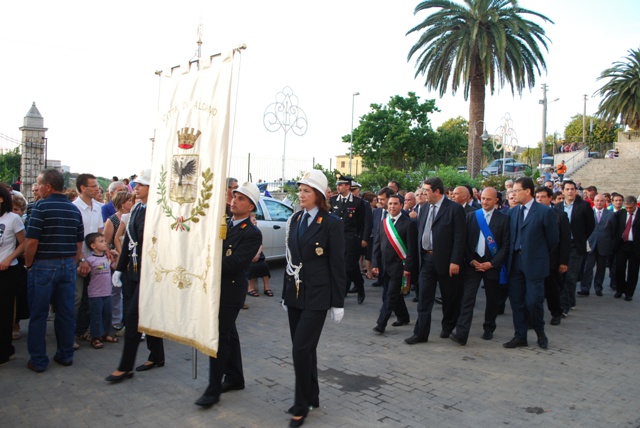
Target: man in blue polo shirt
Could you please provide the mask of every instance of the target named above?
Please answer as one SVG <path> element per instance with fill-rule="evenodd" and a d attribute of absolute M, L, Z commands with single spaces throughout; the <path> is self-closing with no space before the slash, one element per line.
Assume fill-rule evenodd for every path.
<path fill-rule="evenodd" d="M 71 366 L 73 359 L 74 331 L 75 327 L 74 302 L 76 271 L 76 263 L 84 261 L 82 246 L 84 238 L 84 228 L 80 212 L 68 199 L 64 192 L 64 179 L 62 173 L 53 169 L 47 169 L 40 174 L 38 181 L 41 199 L 33 206 L 26 234 L 25 262 L 28 272 L 28 291 L 30 310 L 30 321 L 28 335 L 28 349 L 30 356 L 27 366 L 30 370 L 40 373 L 47 369 L 49 361 L 46 350 L 45 335 L 50 302 L 55 312 L 54 327 L 58 346 L 53 360 L 64 366 Z"/>

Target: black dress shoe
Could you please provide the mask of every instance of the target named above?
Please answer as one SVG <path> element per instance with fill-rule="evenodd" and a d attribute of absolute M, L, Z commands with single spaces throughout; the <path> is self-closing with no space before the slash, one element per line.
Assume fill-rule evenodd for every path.
<path fill-rule="evenodd" d="M 522 340 L 515 337 L 510 340 L 510 341 L 503 344 L 504 348 L 511 349 L 519 347 L 524 347 L 528 346 L 528 344 L 526 340 Z"/>
<path fill-rule="evenodd" d="M 491 331 L 487 331 L 485 330 L 482 336 L 482 339 L 485 340 L 491 340 L 493 337 L 493 333 Z"/>
<path fill-rule="evenodd" d="M 119 375 L 109 375 L 104 379 L 108 382 L 113 382 L 111 383 L 119 382 L 123 380 L 132 378 L 135 374 L 132 372 L 124 372 L 123 374 Z"/>
<path fill-rule="evenodd" d="M 137 367 L 136 368 L 135 370 L 139 372 L 146 371 L 153 369 L 157 367 L 159 368 L 164 366 L 166 362 L 162 361 L 162 362 L 155 363 L 157 362 L 153 362 L 150 364 L 146 364 L 146 363 Z"/>
<path fill-rule="evenodd" d="M 561 316 L 553 316 L 550 321 L 550 324 L 556 326 L 560 324 L 561 322 Z"/>
<path fill-rule="evenodd" d="M 355 287 L 350 289 L 346 292 L 349 293 L 356 293 L 358 292 L 357 287 L 356 289 Z"/>
<path fill-rule="evenodd" d="M 385 330 L 385 328 L 383 326 L 377 325 L 373 328 L 373 331 L 378 332 L 376 333 L 383 334 Z"/>
<path fill-rule="evenodd" d="M 462 346 L 465 346 L 466 344 L 466 340 L 464 340 L 458 336 L 452 333 L 449 337 L 452 341 Z"/>
<path fill-rule="evenodd" d="M 629 302 L 632 301 L 632 297 L 630 296 L 626 296 L 624 299 L 624 300 Z"/>
<path fill-rule="evenodd" d="M 360 294 L 359 293 L 357 300 L 358 304 L 362 304 L 364 302 L 365 298 L 365 297 L 364 293 Z"/>
<path fill-rule="evenodd" d="M 440 338 L 446 339 L 446 338 L 450 337 L 451 333 L 452 332 L 449 332 L 442 330 L 440 334 Z"/>
<path fill-rule="evenodd" d="M 442 305 L 442 298 L 440 297 L 435 297 L 434 301 L 435 301 L 436 304 L 438 304 Z"/>
<path fill-rule="evenodd" d="M 412 336 L 404 340 L 406 344 L 412 345 L 418 343 L 428 342 L 428 339 L 421 339 L 416 335 L 412 335 Z"/>
<path fill-rule="evenodd" d="M 603 295 L 602 291 L 597 291 L 595 292 L 597 296 L 602 297 Z"/>
<path fill-rule="evenodd" d="M 305 416 L 295 416 L 290 419 L 289 427 L 294 428 L 301 427 L 304 423 L 304 419 L 307 417 Z M 296 418 L 298 419 L 293 419 Z"/>
<path fill-rule="evenodd" d="M 577 294 L 579 296 L 586 297 L 590 295 L 590 293 L 588 292 L 582 291 L 578 291 Z"/>
<path fill-rule="evenodd" d="M 63 366 L 70 366 L 73 364 L 73 360 L 64 360 L 60 357 L 56 355 L 53 358 L 54 361 L 59 364 Z"/>
<path fill-rule="evenodd" d="M 219 396 L 204 394 L 201 397 L 196 400 L 194 404 L 198 406 L 205 407 L 210 407 L 219 402 Z"/>
<path fill-rule="evenodd" d="M 246 387 L 245 386 L 244 384 L 234 384 L 227 382 L 222 382 L 221 387 L 221 393 L 225 393 L 231 391 L 238 390 L 242 390 Z"/>
<path fill-rule="evenodd" d="M 617 292 L 614 294 L 614 298 L 621 298 L 623 293 L 621 292 Z"/>
<path fill-rule="evenodd" d="M 399 320 L 392 323 L 392 326 L 397 327 L 410 324 L 409 323 L 409 321 L 399 321 Z"/>
<path fill-rule="evenodd" d="M 548 340 L 547 336 L 543 333 L 542 333 L 538 335 L 538 337 L 537 342 L 540 348 L 545 349 L 549 348 L 548 347 Z"/>

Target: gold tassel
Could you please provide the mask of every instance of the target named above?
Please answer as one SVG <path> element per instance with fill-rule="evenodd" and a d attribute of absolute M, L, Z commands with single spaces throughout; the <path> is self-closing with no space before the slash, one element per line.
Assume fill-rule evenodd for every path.
<path fill-rule="evenodd" d="M 223 219 L 223 222 L 220 227 L 220 238 L 221 240 L 225 240 L 227 235 L 227 218 L 226 213 Z"/>

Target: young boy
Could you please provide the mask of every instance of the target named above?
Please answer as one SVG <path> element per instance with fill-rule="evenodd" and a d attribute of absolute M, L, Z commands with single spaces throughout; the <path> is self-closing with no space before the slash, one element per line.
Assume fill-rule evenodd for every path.
<path fill-rule="evenodd" d="M 95 349 L 99 349 L 103 348 L 103 341 L 116 343 L 118 339 L 110 335 L 112 312 L 111 294 L 112 290 L 111 277 L 111 264 L 106 255 L 109 248 L 103 233 L 90 233 L 85 238 L 85 243 L 92 251 L 92 255 L 86 258 L 91 268 L 88 290 L 90 321 L 91 346 Z"/>

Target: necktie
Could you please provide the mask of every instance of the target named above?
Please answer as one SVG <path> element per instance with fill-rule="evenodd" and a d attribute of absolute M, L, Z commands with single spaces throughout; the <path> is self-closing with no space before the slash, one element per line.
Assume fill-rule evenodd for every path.
<path fill-rule="evenodd" d="M 601 220 L 602 211 L 601 213 L 601 211 L 597 211 L 597 223 L 599 224 Z"/>
<path fill-rule="evenodd" d="M 424 249 L 429 250 L 433 250 L 432 243 L 432 238 L 431 231 L 436 212 L 436 205 L 431 205 L 426 225 L 423 236 L 423 240 L 422 244 Z"/>
<path fill-rule="evenodd" d="M 382 218 L 383 220 L 387 218 L 388 213 L 385 209 L 383 212 L 383 216 Z"/>
<path fill-rule="evenodd" d="M 622 238 L 625 242 L 629 241 L 629 235 L 631 230 L 633 215 L 628 213 L 627 212 L 628 219 L 626 223 Z"/>
<path fill-rule="evenodd" d="M 298 233 L 298 238 L 302 237 L 308 227 L 308 220 L 310 216 L 311 215 L 307 212 L 306 211 L 302 218 L 302 220 L 299 226 Z"/>

